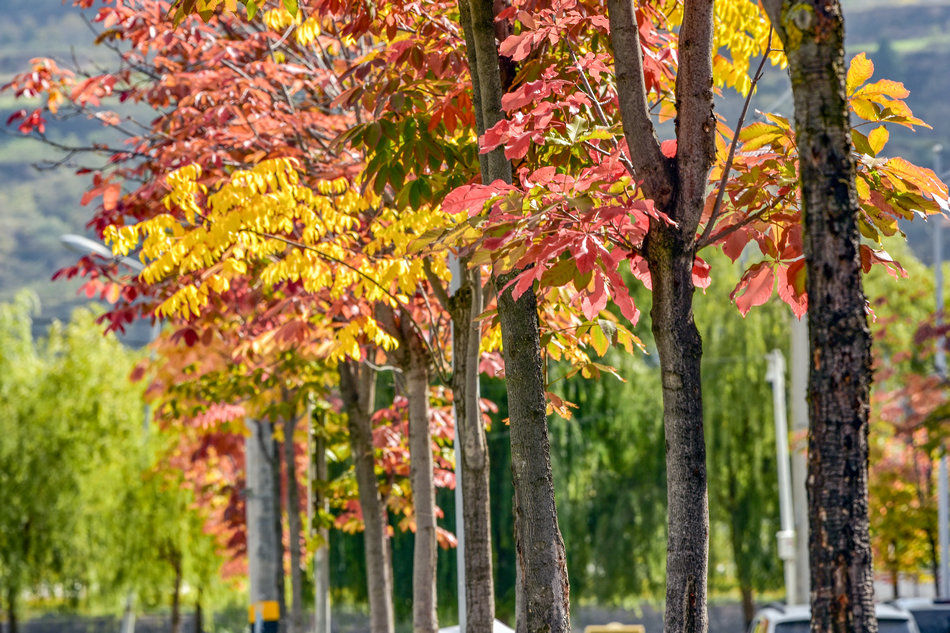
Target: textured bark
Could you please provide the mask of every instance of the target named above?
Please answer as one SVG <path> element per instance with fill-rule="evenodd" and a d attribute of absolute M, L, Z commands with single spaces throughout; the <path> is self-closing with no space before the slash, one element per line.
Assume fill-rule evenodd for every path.
<path fill-rule="evenodd" d="M 435 633 L 438 629 L 436 610 L 436 579 L 437 545 L 432 445 L 429 423 L 429 386 L 427 362 L 414 357 L 405 375 L 409 410 L 409 422 L 410 479 L 413 495 L 413 509 L 416 526 L 414 539 L 413 576 L 413 632 L 418 633 Z"/>
<path fill-rule="evenodd" d="M 838 0 L 770 0 L 765 4 L 786 51 L 793 91 L 802 192 L 810 357 L 808 393 L 810 428 L 808 446 L 808 488 L 812 623 L 813 633 L 873 633 L 878 629 L 873 606 L 872 564 L 868 514 L 868 427 L 871 341 L 867 325 L 859 254 L 858 207 L 849 120 L 845 93 L 844 18 Z"/>
<path fill-rule="evenodd" d="M 546 415 L 546 405 L 540 348 L 537 303 L 533 292 L 526 292 L 515 302 L 509 289 L 499 296 L 498 301 L 507 384 L 513 483 L 516 493 L 515 517 L 517 550 L 522 569 L 524 611 L 526 615 L 525 630 L 531 633 L 570 631 L 569 592 L 565 550 L 557 519 Z"/>
<path fill-rule="evenodd" d="M 295 416 L 288 416 L 283 422 L 284 443 L 284 460 L 286 465 L 288 542 L 290 550 L 291 604 L 289 609 L 288 628 L 289 633 L 303 633 L 303 572 L 301 563 L 300 548 L 301 533 L 302 529 L 299 509 L 300 505 L 300 496 L 296 470 L 295 451 L 293 439 L 297 421 Z"/>
<path fill-rule="evenodd" d="M 655 226 L 648 242 L 648 258 L 653 286 L 652 329 L 658 350 L 662 380 L 663 409 L 666 449 L 668 522 L 666 608 L 664 630 L 671 633 L 704 633 L 707 629 L 706 586 L 708 559 L 708 505 L 700 369 L 702 349 L 700 336 L 693 320 L 692 309 L 693 286 L 691 276 L 693 257 L 691 249 L 685 249 L 672 230 L 662 230 Z"/>
<path fill-rule="evenodd" d="M 394 633 L 394 622 L 392 592 L 393 587 L 391 557 L 386 526 L 386 511 L 381 498 L 376 477 L 371 417 L 374 408 L 375 384 L 375 371 L 352 361 L 344 361 L 339 366 L 341 394 L 347 414 L 350 445 L 355 467 L 360 505 L 364 519 L 364 544 L 366 563 L 371 633 Z"/>
<path fill-rule="evenodd" d="M 453 321 L 453 365 L 452 386 L 459 442 L 456 458 L 461 460 L 461 483 L 463 496 L 464 556 L 466 621 L 466 633 L 488 633 L 492 631 L 494 616 L 494 588 L 492 564 L 489 482 L 490 471 L 488 447 L 479 404 L 479 377 L 478 368 L 481 327 L 475 318 L 481 311 L 482 302 L 479 270 L 469 270 L 466 260 L 461 260 L 458 266 L 463 275 L 462 284 L 450 299 L 449 308 Z"/>
<path fill-rule="evenodd" d="M 415 523 L 413 571 L 413 629 L 415 633 L 434 633 L 438 630 L 436 608 L 436 578 L 437 548 L 432 446 L 429 424 L 429 349 L 413 325 L 411 316 L 402 311 L 396 312 L 387 305 L 378 305 L 376 311 L 376 318 L 382 328 L 399 341 L 399 346 L 391 352 L 392 358 L 402 371 L 408 400 L 408 409 L 410 475 Z"/>
<path fill-rule="evenodd" d="M 653 284 L 652 328 L 661 365 L 668 491 L 668 534 L 665 633 L 704 633 L 708 627 L 706 591 L 708 560 L 708 504 L 700 372 L 702 342 L 692 316 L 693 289 L 692 274 L 697 229 L 702 215 L 709 170 L 715 158 L 712 77 L 713 0 L 686 0 L 679 36 L 680 63 L 675 86 L 677 154 L 671 160 L 662 155 L 648 111 L 642 67 L 642 57 L 633 0 L 607 0 L 622 120 L 633 169 L 646 193 L 677 225 L 652 220 L 644 249 Z"/>
<path fill-rule="evenodd" d="M 517 498 L 515 519 L 516 541 L 522 572 L 520 585 L 525 615 L 517 624 L 519 631 L 540 632 L 566 632 L 571 631 L 569 613 L 569 588 L 564 546 L 558 525 L 551 468 L 536 296 L 533 289 L 528 289 L 516 302 L 507 290 L 497 300 L 502 334 L 509 410 L 513 482 Z M 483 125 L 489 127 L 502 119 L 501 98 L 504 91 L 498 53 L 492 0 L 469 0 L 470 30 L 466 37 L 474 52 L 473 75 L 477 75 L 478 91 L 476 102 L 481 104 Z M 499 179 L 510 184 L 512 177 L 511 166 L 500 147 L 486 155 L 483 177 L 488 183 Z M 509 277 L 495 280 L 500 289 L 508 282 Z"/>

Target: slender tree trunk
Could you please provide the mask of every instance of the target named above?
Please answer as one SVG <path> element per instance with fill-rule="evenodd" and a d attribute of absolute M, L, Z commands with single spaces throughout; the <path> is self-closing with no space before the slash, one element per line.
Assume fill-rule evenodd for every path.
<path fill-rule="evenodd" d="M 171 551 L 174 576 L 173 590 L 171 604 L 171 625 L 170 629 L 171 633 L 181 633 L 181 610 L 180 605 L 182 578 L 182 566 L 181 553 L 177 551 Z"/>
<path fill-rule="evenodd" d="M 17 598 L 17 592 L 12 585 L 7 588 L 6 596 L 7 612 L 8 633 L 19 633 L 19 629 L 17 609 L 18 609 Z"/>
<path fill-rule="evenodd" d="M 533 289 L 529 288 L 517 301 L 513 299 L 510 289 L 499 295 L 498 306 L 503 343 L 509 411 L 513 482 L 517 498 L 515 522 L 517 548 L 523 571 L 521 582 L 526 618 L 518 624 L 518 630 L 533 633 L 570 631 L 569 602 L 569 587 L 564 546 L 557 520 L 546 413 L 545 387 L 542 367 L 537 300 Z M 487 129 L 505 117 L 500 104 L 503 91 L 494 22 L 494 3 L 490 0 L 469 0 L 470 32 L 467 38 L 474 50 L 475 66 L 471 71 L 477 79 L 479 93 L 474 101 L 481 104 L 482 123 Z M 499 148 L 487 154 L 483 177 L 488 183 L 498 179 L 510 183 L 512 178 L 511 166 Z M 505 285 L 510 277 L 496 280 L 499 289 Z"/>
<path fill-rule="evenodd" d="M 294 436 L 297 420 L 293 414 L 283 420 L 284 444 L 284 460 L 286 464 L 287 488 L 287 517 L 289 538 L 291 589 L 292 604 L 289 610 L 288 629 L 289 633 L 303 633 L 303 574 L 301 562 L 300 545 L 302 527 L 300 513 L 300 498 L 296 469 Z"/>
<path fill-rule="evenodd" d="M 675 243 L 672 231 L 650 235 L 648 258 L 653 286 L 652 329 L 657 346 L 661 369 L 666 450 L 668 513 L 668 539 L 665 632 L 694 633 L 707 630 L 706 585 L 708 558 L 708 510 L 700 367 L 702 349 L 700 336 L 692 317 L 692 252 Z"/>
<path fill-rule="evenodd" d="M 465 629 L 462 633 L 492 633 L 495 613 L 491 536 L 490 501 L 490 469 L 488 445 L 480 410 L 479 359 L 481 327 L 476 318 L 481 313 L 483 304 L 480 267 L 470 268 L 466 257 L 458 261 L 459 284 L 448 303 L 453 322 L 453 367 L 452 386 L 459 443 L 455 456 L 460 463 L 464 535 Z M 460 15 L 473 85 L 473 103 L 480 104 L 481 98 L 478 79 L 477 50 L 473 33 L 469 0 L 459 0 Z M 478 155 L 483 184 L 490 182 L 488 158 Z M 481 136 L 485 130 L 482 108 L 475 105 L 476 133 Z"/>
<path fill-rule="evenodd" d="M 195 605 L 195 610 L 194 633 L 204 633 L 204 629 L 203 625 L 204 621 L 203 610 L 203 589 L 199 587 Z"/>
<path fill-rule="evenodd" d="M 394 633 L 394 624 L 392 593 L 392 568 L 386 524 L 386 511 L 380 495 L 376 476 L 371 416 L 374 407 L 375 389 L 375 372 L 352 361 L 344 361 L 339 366 L 341 392 L 347 413 L 350 445 L 355 467 L 360 505 L 364 520 L 364 537 L 370 617 L 370 628 L 372 633 Z"/>
<path fill-rule="evenodd" d="M 285 571 L 284 567 L 285 553 L 283 535 L 283 514 L 281 510 L 283 496 L 281 483 L 282 467 L 282 445 L 272 433 L 270 452 L 268 456 L 274 490 L 272 499 L 274 504 L 272 515 L 274 522 L 274 533 L 276 540 L 276 548 L 277 556 L 275 569 L 277 590 L 277 599 L 279 615 L 278 626 L 279 633 L 287 633 L 288 629 L 286 598 Z"/>
<path fill-rule="evenodd" d="M 311 519 L 309 528 L 311 537 L 316 537 L 318 545 L 314 553 L 314 629 L 315 633 L 330 633 L 331 617 L 329 595 L 330 584 L 329 573 L 329 531 L 320 518 L 321 514 L 325 516 L 329 511 L 329 505 L 325 490 L 327 478 L 326 443 L 324 435 L 326 423 L 325 411 L 321 416 L 322 422 L 319 429 L 311 411 L 308 407 L 308 417 L 311 453 L 310 458 L 311 471 L 310 476 L 311 504 L 310 511 Z"/>
<path fill-rule="evenodd" d="M 466 633 L 491 633 L 494 619 L 494 588 L 492 563 L 489 482 L 490 467 L 487 441 L 479 404 L 479 380 L 478 369 L 481 328 L 475 318 L 481 311 L 481 283 L 479 271 L 469 269 L 466 260 L 459 261 L 459 273 L 464 275 L 463 282 L 450 300 L 450 310 L 453 320 L 453 370 L 452 385 L 459 442 L 456 459 L 460 459 L 463 506 L 462 510 L 465 535 L 464 550 Z"/>
<path fill-rule="evenodd" d="M 715 158 L 712 67 L 713 7 L 712 0 L 685 0 L 682 26 L 679 32 L 680 64 L 675 83 L 677 155 L 668 159 L 662 154 L 649 113 L 635 5 L 632 0 L 607 0 L 622 121 L 631 164 L 647 196 L 677 224 L 652 220 L 645 247 L 653 287 L 652 328 L 661 365 L 668 492 L 668 534 L 665 633 L 705 633 L 708 626 L 706 595 L 708 564 L 708 503 L 700 372 L 702 344 L 692 313 L 693 284 L 692 277 L 697 229 L 702 216 L 709 170 Z"/>
<path fill-rule="evenodd" d="M 437 547 L 432 445 L 429 424 L 429 383 L 426 359 L 419 359 L 415 355 L 405 375 L 409 408 L 409 421 L 410 478 L 413 494 L 413 508 L 416 526 L 414 539 L 413 578 L 413 629 L 415 633 L 436 633 L 438 629 L 436 610 L 436 579 Z"/>
<path fill-rule="evenodd" d="M 849 117 L 845 93 L 844 20 L 839 0 L 767 0 L 766 7 L 780 36 L 787 54 L 795 106 L 795 126 L 801 176 L 810 346 L 808 474 L 812 633 L 876 633 L 877 623 L 873 607 L 873 583 L 868 511 L 868 427 L 871 341 L 867 325 L 860 263 L 857 201 Z"/>

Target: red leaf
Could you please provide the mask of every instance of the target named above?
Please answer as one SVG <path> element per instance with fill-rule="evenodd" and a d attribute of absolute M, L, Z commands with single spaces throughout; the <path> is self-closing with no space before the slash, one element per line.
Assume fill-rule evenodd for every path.
<path fill-rule="evenodd" d="M 770 261 L 756 263 L 746 272 L 730 296 L 735 302 L 741 314 L 745 316 L 753 306 L 762 305 L 768 300 L 772 293 L 774 285 L 774 274 Z"/>
<path fill-rule="evenodd" d="M 668 158 L 675 158 L 677 151 L 677 139 L 672 139 L 661 142 L 661 153 Z"/>
<path fill-rule="evenodd" d="M 807 295 L 805 291 L 805 262 L 803 258 L 797 260 L 786 266 L 780 264 L 777 268 L 777 291 L 780 298 L 790 307 L 797 318 L 801 318 L 807 312 Z"/>

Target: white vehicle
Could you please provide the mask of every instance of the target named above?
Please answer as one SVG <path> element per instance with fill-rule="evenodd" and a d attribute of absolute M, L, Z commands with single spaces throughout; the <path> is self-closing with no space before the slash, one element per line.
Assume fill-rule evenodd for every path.
<path fill-rule="evenodd" d="M 920 633 L 950 633 L 950 601 L 946 600 L 927 598 L 904 598 L 892 601 L 891 603 L 910 612 L 914 619 Z"/>
<path fill-rule="evenodd" d="M 760 609 L 756 614 L 749 628 L 748 633 L 809 633 L 810 627 L 810 606 L 806 605 L 787 606 L 780 603 L 772 603 Z M 911 614 L 901 608 L 887 604 L 876 604 L 875 609 L 879 626 L 879 633 L 920 633 Z"/>

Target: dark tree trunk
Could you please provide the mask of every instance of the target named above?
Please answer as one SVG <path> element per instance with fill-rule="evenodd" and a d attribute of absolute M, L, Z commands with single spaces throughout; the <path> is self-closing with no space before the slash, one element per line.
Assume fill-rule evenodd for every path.
<path fill-rule="evenodd" d="M 708 558 L 708 503 L 700 372 L 702 343 L 693 319 L 692 302 L 693 294 L 692 269 L 695 256 L 696 236 L 703 209 L 709 170 L 715 158 L 712 81 L 713 0 L 685 0 L 683 22 L 679 32 L 680 64 L 675 83 L 677 152 L 675 157 L 667 160 L 660 148 L 648 109 L 635 4 L 632 0 L 607 0 L 620 105 L 625 137 L 630 151 L 630 164 L 646 195 L 677 224 L 673 226 L 661 221 L 652 220 L 645 247 L 653 287 L 652 328 L 661 365 L 668 494 L 668 533 L 665 629 L 667 633 L 705 633 L 708 627 L 706 597 Z"/>
<path fill-rule="evenodd" d="M 203 620 L 204 622 L 202 596 L 203 592 L 201 588 L 199 588 L 195 606 L 195 610 L 194 633 L 204 633 Z"/>
<path fill-rule="evenodd" d="M 287 486 L 287 502 L 288 542 L 290 550 L 291 604 L 288 625 L 288 633 L 303 633 L 303 573 L 300 552 L 301 526 L 300 509 L 300 497 L 296 469 L 294 437 L 297 419 L 292 415 L 283 420 L 284 446 L 284 460 L 286 464 Z"/>
<path fill-rule="evenodd" d="M 344 361 L 339 366 L 341 393 L 347 413 L 350 445 L 355 467 L 360 505 L 364 519 L 364 538 L 371 633 L 394 633 L 394 624 L 392 593 L 393 585 L 391 559 L 386 523 L 386 512 L 379 490 L 376 476 L 371 416 L 374 408 L 375 386 L 375 371 L 354 361 Z"/>
<path fill-rule="evenodd" d="M 666 455 L 668 512 L 668 538 L 665 631 L 681 633 L 697 633 L 707 630 L 706 585 L 708 558 L 708 510 L 700 367 L 702 349 L 700 336 L 692 317 L 692 252 L 679 244 L 674 231 L 655 228 L 649 239 L 648 258 L 653 287 L 652 328 L 661 367 Z"/>
<path fill-rule="evenodd" d="M 524 630 L 530 633 L 570 631 L 569 592 L 565 550 L 557 520 L 546 413 L 545 391 L 539 340 L 540 335 L 536 299 L 533 291 L 526 292 L 516 301 L 509 290 L 500 295 L 498 300 L 508 397 L 513 485 L 516 491 L 515 521 L 517 554 L 522 568 L 524 610 L 527 617 Z"/>
<path fill-rule="evenodd" d="M 8 633 L 19 633 L 19 628 L 17 611 L 18 607 L 17 600 L 17 592 L 12 586 L 7 589 L 6 596 L 7 612 Z"/>
<path fill-rule="evenodd" d="M 569 587 L 564 546 L 558 525 L 551 467 L 536 294 L 530 287 L 516 302 L 509 289 L 498 298 L 498 306 L 502 335 L 509 410 L 513 484 L 518 500 L 515 517 L 516 545 L 523 572 L 521 579 L 525 618 L 518 622 L 518 630 L 532 632 L 570 632 Z M 477 80 L 478 93 L 473 101 L 481 106 L 481 122 L 487 129 L 505 117 L 501 107 L 503 88 L 495 31 L 493 0 L 469 0 L 470 33 L 466 33 L 470 60 L 474 57 L 473 75 Z M 482 177 L 487 183 L 499 179 L 510 184 L 512 176 L 510 164 L 501 147 L 486 155 Z M 502 288 L 509 279 L 496 279 L 497 287 Z"/>
<path fill-rule="evenodd" d="M 743 583 L 740 587 L 743 615 L 746 630 L 754 619 L 755 606 L 752 586 Z"/>
<path fill-rule="evenodd" d="M 173 589 L 171 603 L 171 622 L 170 629 L 171 633 L 181 633 L 181 607 L 180 603 L 182 579 L 182 566 L 181 553 L 173 549 L 170 551 L 174 573 Z"/>
<path fill-rule="evenodd" d="M 868 427 L 871 341 L 867 325 L 860 263 L 857 201 L 849 118 L 845 94 L 844 19 L 838 0 L 768 0 L 766 6 L 787 53 L 795 106 L 795 126 L 801 176 L 811 365 L 808 389 L 810 427 L 808 447 L 808 487 L 812 633 L 873 633 L 878 630 L 873 605 L 872 563 L 868 513 Z"/>

